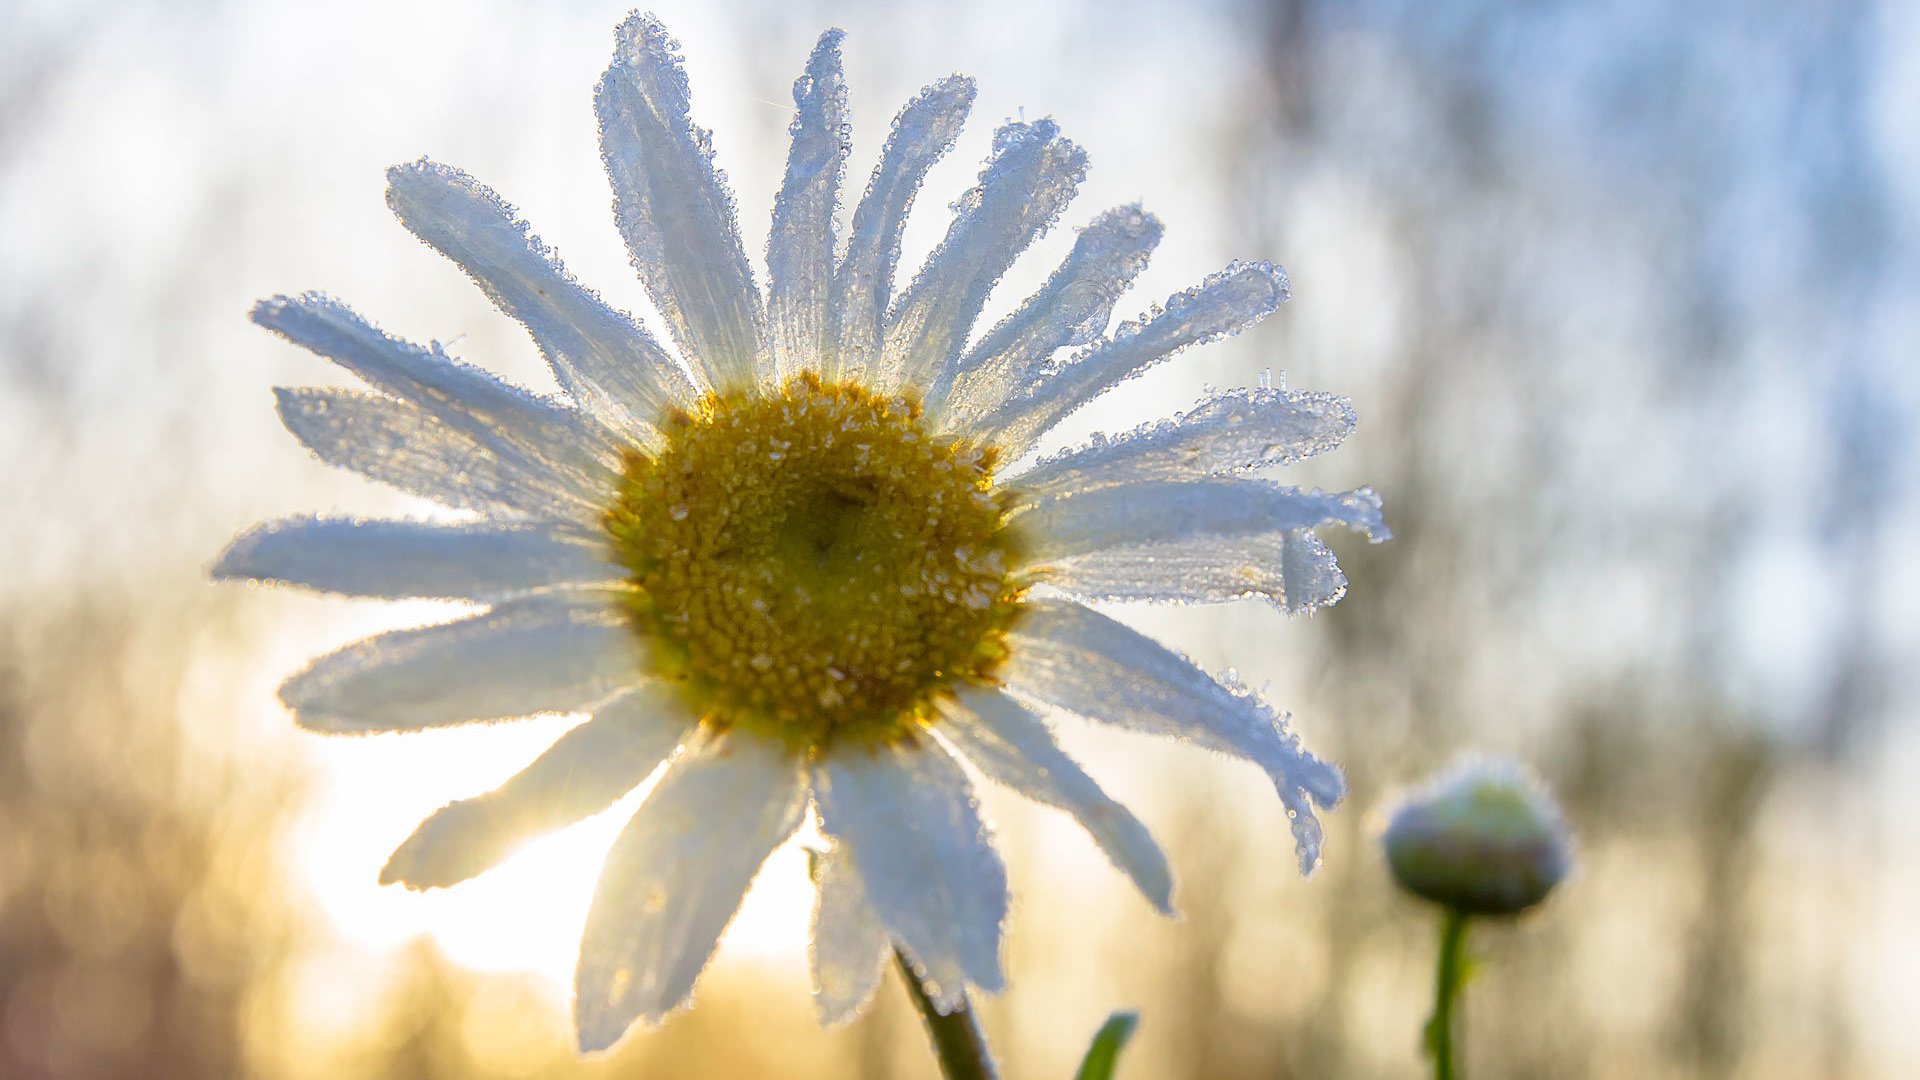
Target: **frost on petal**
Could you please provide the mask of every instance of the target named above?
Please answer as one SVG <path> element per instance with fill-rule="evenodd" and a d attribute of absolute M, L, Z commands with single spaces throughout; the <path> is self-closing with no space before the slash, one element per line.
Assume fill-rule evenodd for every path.
<path fill-rule="evenodd" d="M 844 33 L 831 29 L 820 38 L 801 77 L 793 85 L 796 114 L 789 128 L 792 140 L 784 182 L 776 199 L 768 245 L 769 280 L 766 335 L 775 376 L 782 379 L 807 369 L 818 370 L 827 345 L 828 309 L 833 288 L 835 228 L 840 186 L 849 146 L 847 97 L 840 48 Z"/>
<path fill-rule="evenodd" d="M 1094 601 L 1144 601 L 1215 603 L 1250 598 L 1263 600 L 1289 614 L 1307 613 L 1333 604 L 1345 595 L 1347 580 L 1334 555 L 1310 530 L 1297 529 L 1229 540 L 1201 536 L 1175 543 L 1103 549 L 1071 558 L 1049 569 L 1045 581 L 1078 599 Z"/>
<path fill-rule="evenodd" d="M 929 399 L 940 403 L 954 415 L 948 424 L 959 430 L 1003 404 L 1014 391 L 1025 389 L 1059 348 L 1090 344 L 1106 331 L 1116 302 L 1146 265 L 1164 230 L 1158 219 L 1135 205 L 1106 211 L 1080 232 L 1072 251 L 1040 290 L 988 333 L 958 362 L 953 378 L 937 383 Z"/>
<path fill-rule="evenodd" d="M 954 204 L 955 216 L 942 243 L 929 258 L 886 322 L 881 367 L 875 380 L 887 388 L 932 387 L 939 398 L 989 292 L 1016 257 L 1055 222 L 1087 173 L 1087 156 L 1081 148 L 1062 137 L 1052 120 L 1006 124 L 995 133 L 993 153 L 976 184 Z"/>
<path fill-rule="evenodd" d="M 1313 807 L 1330 808 L 1345 792 L 1340 771 L 1305 752 L 1287 720 L 1236 681 L 1217 681 L 1186 658 L 1119 623 L 1077 604 L 1045 600 L 1029 602 L 1011 634 L 1013 650 L 1001 674 L 1010 691 L 1091 720 L 1186 742 L 1253 761 L 1269 775 L 1289 813 L 1303 873 L 1318 863 L 1322 834 Z"/>
<path fill-rule="evenodd" d="M 699 392 L 671 356 L 631 317 L 610 307 L 571 276 L 548 248 L 498 195 L 462 171 L 424 159 L 389 169 L 388 205 L 407 228 L 465 270 L 500 310 L 523 324 L 536 341 L 564 391 L 621 430 L 649 429 L 656 418 L 695 402 Z"/>
<path fill-rule="evenodd" d="M 1011 459 L 1029 450 L 1038 437 L 1070 413 L 1115 386 L 1188 347 L 1232 335 L 1272 313 L 1289 295 L 1286 274 L 1277 264 L 1258 262 L 1232 265 L 1206 279 L 1201 285 L 1171 297 L 1162 308 L 1121 326 L 1110 338 L 1084 351 L 1068 362 L 1043 370 L 1035 380 L 970 427 L 970 435 L 997 444 Z"/>
<path fill-rule="evenodd" d="M 600 507 L 584 500 L 542 463 L 510 446 L 485 444 L 465 432 L 431 417 L 415 406 L 383 394 L 336 388 L 275 388 L 279 415 L 289 431 L 328 465 L 351 470 L 402 491 L 451 507 L 503 518 L 537 516 L 590 524 L 598 519 Z"/>
<path fill-rule="evenodd" d="M 688 81 L 667 30 L 651 16 L 635 13 L 617 27 L 614 58 L 595 93 L 603 160 L 613 187 L 617 224 L 645 286 L 683 353 L 718 390 L 752 385 L 760 351 L 760 301 L 739 235 L 733 199 L 713 161 L 709 132 L 691 123 Z"/>
<path fill-rule="evenodd" d="M 1036 801 L 1065 810 L 1077 819 L 1120 871 L 1128 875 L 1150 903 L 1163 914 L 1171 914 L 1172 875 L 1166 859 L 1144 825 L 1123 806 L 1109 797 L 1059 746 L 1043 721 L 997 689 L 975 689 L 962 692 L 946 709 L 946 721 L 936 728 L 939 735 L 988 777 Z"/>
<path fill-rule="evenodd" d="M 696 981 L 764 861 L 799 825 L 808 800 L 801 764 L 770 740 L 711 734 L 703 729 L 674 761 L 612 848 L 589 911 L 576 976 L 575 1016 L 581 1050 L 591 1052 L 610 1048 L 636 1020 L 652 1025 L 689 1000 Z"/>
<path fill-rule="evenodd" d="M 504 457 L 534 462 L 551 475 L 552 485 L 588 502 L 600 502 L 618 482 L 613 467 L 621 440 L 592 418 L 551 400 L 540 398 L 449 356 L 436 344 L 427 349 L 390 337 L 332 298 L 310 293 L 299 297 L 275 297 L 254 306 L 253 321 L 316 353 L 329 358 L 375 387 L 395 396 Z"/>
<path fill-rule="evenodd" d="M 973 104 L 977 88 L 971 79 L 954 75 L 928 86 L 895 117 L 879 163 L 854 214 L 845 254 L 836 272 L 829 338 L 833 348 L 822 367 L 827 376 L 860 377 L 879 360 L 885 314 L 891 301 L 893 280 L 908 211 L 928 170 L 953 144 Z"/>
<path fill-rule="evenodd" d="M 963 1003 L 968 981 L 992 992 L 1004 986 L 999 957 L 1001 926 L 1008 908 L 1005 869 L 993 847 L 964 773 L 948 752 L 925 740 L 830 755 L 815 775 L 823 831 L 849 847 L 864 881 L 868 899 L 893 938 L 916 965 L 937 1008 L 946 1013 Z"/>
<path fill-rule="evenodd" d="M 1381 501 L 1370 488 L 1333 493 L 1287 487 L 1259 479 L 1219 478 L 1194 481 L 1150 481 L 1106 487 L 1068 498 L 1053 498 L 1016 518 L 1030 537 L 1031 557 L 1037 562 L 1063 560 L 1106 549 L 1207 540 L 1227 541 L 1334 524 L 1345 525 L 1379 543 L 1391 537 L 1381 518 Z"/>
<path fill-rule="evenodd" d="M 302 726 L 329 734 L 411 730 L 545 713 L 585 710 L 645 678 L 648 668 L 638 636 L 631 630 L 617 604 L 600 594 L 531 597 L 503 602 L 487 612 L 451 623 L 381 634 L 323 657 L 282 686 L 280 696 Z"/>
<path fill-rule="evenodd" d="M 867 898 L 864 883 L 847 847 L 837 846 L 817 857 L 816 898 L 810 946 L 810 967 L 816 1004 L 822 1023 L 831 1027 L 855 1018 L 872 997 L 882 977 L 889 948 L 888 934 Z"/>
<path fill-rule="evenodd" d="M 447 887 L 469 879 L 500 863 L 524 841 L 603 811 L 641 782 L 670 755 L 688 729 L 682 703 L 669 688 L 651 684 L 630 691 L 600 707 L 592 718 L 569 731 L 531 764 L 492 792 L 449 804 L 426 819 L 393 854 L 379 876 L 381 884 L 402 883 L 413 889 Z"/>
<path fill-rule="evenodd" d="M 550 523 L 496 523 L 454 524 L 418 521 L 299 518 L 265 524 L 239 537 L 211 569 L 215 578 L 279 583 L 352 596 L 386 598 L 488 599 L 560 586 L 618 582 L 625 574 L 596 542 Z"/>
<path fill-rule="evenodd" d="M 1337 447 L 1354 430 L 1355 416 L 1348 400 L 1325 393 L 1262 388 L 1228 390 L 1212 394 L 1186 414 L 1145 425 L 1115 439 L 1101 439 L 1042 461 L 1012 482 L 1031 501 L 1145 480 L 1186 480 L 1292 463 Z"/>

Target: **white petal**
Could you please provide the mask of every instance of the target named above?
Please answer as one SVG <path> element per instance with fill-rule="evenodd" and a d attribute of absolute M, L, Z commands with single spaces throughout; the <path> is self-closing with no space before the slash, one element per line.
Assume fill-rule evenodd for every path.
<path fill-rule="evenodd" d="M 922 970 L 928 994 L 944 1013 L 963 1003 L 967 982 L 998 991 L 1004 983 L 999 960 L 1001 926 L 1008 908 L 1005 869 L 981 820 L 967 779 L 950 754 L 925 738 L 914 744 L 849 750 L 830 756 L 816 775 L 816 794 L 824 831 L 850 846 L 872 905 L 893 938 Z"/>
<path fill-rule="evenodd" d="M 1046 120 L 1007 124 L 995 133 L 994 153 L 980 175 L 978 185 L 958 199 L 956 216 L 940 246 L 934 251 L 887 321 L 878 384 L 887 387 L 944 387 L 991 288 L 1019 254 L 1054 223 L 1085 177 L 1088 157 L 1079 146 L 1060 137 L 1055 123 Z"/>
<path fill-rule="evenodd" d="M 684 354 L 718 389 L 752 385 L 759 349 L 760 300 L 740 239 L 733 200 L 712 160 L 709 133 L 691 123 L 688 81 L 666 29 L 650 16 L 634 13 L 617 28 L 615 55 L 595 94 L 603 160 L 613 186 L 617 223 L 650 296 Z"/>
<path fill-rule="evenodd" d="M 834 222 L 848 147 L 847 93 L 839 50 L 844 33 L 831 29 L 820 37 L 804 73 L 793 85 L 796 114 L 790 126 L 792 141 L 784 183 L 775 203 L 768 247 L 768 340 L 776 377 L 787 377 L 805 369 L 818 370 L 827 346 L 828 310 L 833 286 Z"/>
<path fill-rule="evenodd" d="M 426 414 L 414 406 L 383 394 L 336 388 L 281 388 L 275 389 L 279 414 L 287 429 L 327 464 L 353 471 L 406 492 L 449 506 L 499 517 L 541 516 L 590 523 L 598 520 L 601 508 L 575 494 L 550 468 L 509 446 L 482 444 L 479 440 Z"/>
<path fill-rule="evenodd" d="M 818 856 L 816 875 L 817 895 L 810 946 L 810 964 L 816 1005 L 823 1025 L 838 1025 L 856 1017 L 872 997 L 881 981 L 890 944 L 885 928 L 867 898 L 864 883 L 847 847 L 838 846 Z"/>
<path fill-rule="evenodd" d="M 329 358 L 374 386 L 410 403 L 428 415 L 506 457 L 520 457 L 539 464 L 552 474 L 552 485 L 591 503 L 602 500 L 619 482 L 611 467 L 621 441 L 596 421 L 558 403 L 535 396 L 445 354 L 436 343 L 430 350 L 388 336 L 337 301 L 315 293 L 296 297 L 278 297 L 258 303 L 251 314 L 255 322 L 320 355 Z"/>
<path fill-rule="evenodd" d="M 1345 793 L 1340 771 L 1304 752 L 1286 719 L 1237 683 L 1222 684 L 1180 655 L 1121 624 L 1077 604 L 1042 600 L 1029 602 L 1011 634 L 1013 649 L 1001 677 L 1015 693 L 1090 719 L 1146 733 L 1181 740 L 1250 760 L 1267 772 L 1290 813 L 1303 872 L 1318 862 L 1321 832 L 1312 806 L 1330 807 Z"/>
<path fill-rule="evenodd" d="M 655 1024 L 690 998 L 695 983 L 765 859 L 798 828 L 807 802 L 801 765 L 770 740 L 714 735 L 703 730 L 674 762 L 611 849 L 588 916 L 576 978 L 575 1012 L 581 1050 L 589 1052 L 610 1048 L 635 1020 Z"/>
<path fill-rule="evenodd" d="M 1164 914 L 1171 914 L 1172 875 L 1166 859 L 1144 825 L 1123 806 L 1109 797 L 1057 744 L 1044 722 L 1001 692 L 986 688 L 963 691 L 947 708 L 944 722 L 934 730 L 986 775 L 1036 801 L 1068 811 L 1081 823 L 1117 867 L 1129 876 L 1149 902 Z"/>
<path fill-rule="evenodd" d="M 1080 232 L 1072 252 L 1037 293 L 984 337 L 957 365 L 955 379 L 938 382 L 928 397 L 953 414 L 946 423 L 963 429 L 1002 404 L 1015 392 L 1026 389 L 1059 348 L 1089 344 L 1106 331 L 1116 302 L 1147 263 L 1164 230 L 1158 219 L 1135 205 L 1106 211 Z"/>
<path fill-rule="evenodd" d="M 554 254 L 497 194 L 462 171 L 424 160 L 389 169 L 388 204 L 406 227 L 463 268 L 502 311 L 527 327 L 566 392 L 625 432 L 649 429 L 672 409 L 693 405 L 699 394 L 684 372 L 639 323 L 608 305 L 569 275 Z"/>
<path fill-rule="evenodd" d="M 928 170 L 951 147 L 971 108 L 977 88 L 971 79 L 955 75 L 928 86 L 897 115 L 873 177 L 853 216 L 846 254 L 836 274 L 832 338 L 837 345 L 825 366 L 827 376 L 861 376 L 879 360 L 883 329 L 907 213 Z"/>
<path fill-rule="evenodd" d="M 548 523 L 498 523 L 452 524 L 418 521 L 300 518 L 264 524 L 235 540 L 212 569 L 214 578 L 272 582 L 355 596 L 391 598 L 489 599 L 556 586 L 619 582 L 626 574 L 609 560 L 605 546 L 570 529 Z"/>
<path fill-rule="evenodd" d="M 1115 439 L 1106 439 L 1044 460 L 1012 482 L 1026 498 L 1036 501 L 1117 484 L 1151 480 L 1186 480 L 1292 463 L 1337 447 L 1354 430 L 1355 416 L 1348 400 L 1326 393 L 1260 388 L 1229 390 L 1213 394 L 1184 415 L 1146 425 Z"/>
<path fill-rule="evenodd" d="M 645 779 L 675 748 L 688 729 L 684 706 L 671 688 L 657 684 L 641 687 L 603 705 L 592 718 L 569 731 L 525 769 L 491 792 L 449 804 L 425 820 L 393 854 L 379 876 L 382 884 L 399 882 L 416 889 L 447 887 L 476 876 L 505 859 L 521 842 L 603 811 Z"/>
<path fill-rule="evenodd" d="M 1186 482 L 1156 481 L 1107 487 L 1068 498 L 1054 498 L 1015 518 L 1028 537 L 1033 561 L 1065 560 L 1105 549 L 1206 540 L 1223 541 L 1341 523 L 1380 543 L 1391 536 L 1381 519 L 1380 498 L 1369 488 L 1337 493 L 1291 488 L 1256 479 L 1224 478 Z"/>
<path fill-rule="evenodd" d="M 1111 338 L 1041 376 L 1036 382 L 969 428 L 968 435 L 997 444 L 1010 459 L 1026 452 L 1038 437 L 1065 416 L 1120 383 L 1189 346 L 1209 342 L 1237 332 L 1267 316 L 1288 296 L 1286 273 L 1276 265 L 1260 262 L 1232 265 L 1192 289 L 1169 298 L 1165 306 L 1143 320 L 1123 324 Z"/>
<path fill-rule="evenodd" d="M 1177 543 L 1105 549 L 1077 556 L 1051 568 L 1045 582 L 1083 600 L 1187 602 L 1213 603 L 1259 597 L 1290 614 L 1306 613 L 1335 603 L 1345 595 L 1347 580 L 1332 552 L 1308 530 L 1300 529 L 1227 540 L 1201 536 Z"/>
<path fill-rule="evenodd" d="M 392 632 L 359 642 L 320 659 L 282 686 L 280 696 L 304 727 L 331 733 L 413 730 L 461 723 L 585 709 L 644 679 L 648 669 L 642 645 L 613 600 L 605 596 L 572 594 L 505 601 L 486 613 L 442 625 Z"/>

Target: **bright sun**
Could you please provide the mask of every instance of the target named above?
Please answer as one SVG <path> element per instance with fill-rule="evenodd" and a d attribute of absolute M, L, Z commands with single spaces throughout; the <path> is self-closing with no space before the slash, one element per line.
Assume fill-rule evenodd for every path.
<path fill-rule="evenodd" d="M 535 972 L 561 993 L 570 990 L 581 933 L 605 853 L 653 785 L 645 784 L 609 810 L 575 826 L 532 841 L 499 866 L 462 885 L 423 893 L 377 883 L 385 859 L 422 819 L 448 802 L 488 791 L 529 763 L 579 718 L 548 717 L 500 724 L 351 739 L 305 739 L 315 767 L 312 790 L 290 838 L 293 871 L 343 937 L 373 951 L 389 952 L 427 935 L 455 962 L 478 970 Z M 804 853 L 796 841 L 777 853 L 762 870 L 752 894 L 723 941 L 722 951 L 801 965 L 805 953 L 811 898 Z"/>

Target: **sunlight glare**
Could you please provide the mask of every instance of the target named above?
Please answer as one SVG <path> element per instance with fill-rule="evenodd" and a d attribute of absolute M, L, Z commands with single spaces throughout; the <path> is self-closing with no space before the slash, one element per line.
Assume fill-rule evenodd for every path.
<path fill-rule="evenodd" d="M 386 857 L 424 817 L 448 802 L 488 791 L 527 764 L 578 719 L 549 717 L 512 723 L 348 740 L 311 739 L 316 778 L 308 806 L 295 826 L 291 844 L 296 875 L 344 938 L 369 951 L 389 954 L 426 935 L 454 962 L 474 970 L 532 972 L 562 995 L 570 989 L 580 935 L 605 853 L 652 786 L 651 780 L 605 812 L 565 830 L 532 840 L 495 869 L 453 888 L 418 892 L 377 882 Z M 796 965 L 803 963 L 812 896 L 798 840 L 773 855 L 722 943 L 722 952 Z"/>

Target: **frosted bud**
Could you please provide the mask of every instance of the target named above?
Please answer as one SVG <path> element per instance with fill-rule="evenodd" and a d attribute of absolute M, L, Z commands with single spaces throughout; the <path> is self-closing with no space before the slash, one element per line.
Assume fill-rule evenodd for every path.
<path fill-rule="evenodd" d="M 1473 760 L 1459 763 L 1407 798 L 1394 812 L 1382 840 L 1389 865 L 1399 885 L 1418 896 L 1469 914 L 1513 915 L 1537 904 L 1568 874 L 1572 863 L 1571 840 L 1553 797 L 1522 764 L 1509 760 Z"/>

